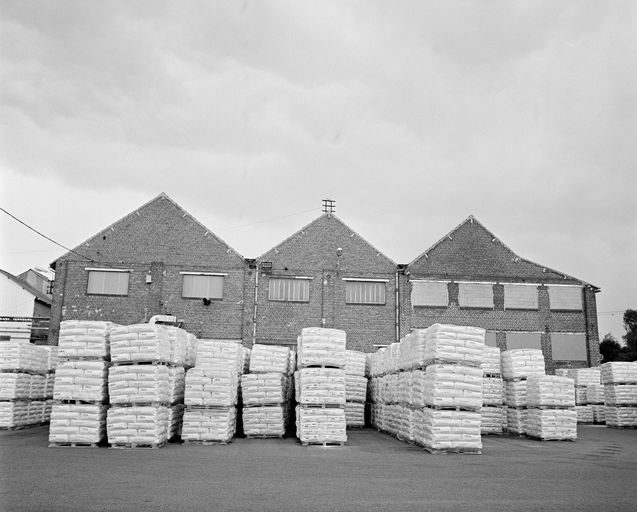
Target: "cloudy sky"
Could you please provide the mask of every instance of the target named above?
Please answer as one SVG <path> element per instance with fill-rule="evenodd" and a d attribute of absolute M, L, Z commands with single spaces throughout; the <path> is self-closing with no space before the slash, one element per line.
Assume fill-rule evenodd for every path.
<path fill-rule="evenodd" d="M 60 1 L 3 1 L 0 5 L 0 206 L 63 245 L 73 247 L 163 191 L 247 258 L 258 256 L 321 214 L 321 199 L 335 199 L 337 216 L 396 262 L 408 263 L 472 213 L 518 255 L 601 287 L 598 300 L 600 333 L 624 334 L 620 319 L 625 308 L 637 308 L 637 4 L 631 1 L 378 1 Z M 0 212 L 0 268 L 16 273 L 49 263 L 66 252 Z"/>

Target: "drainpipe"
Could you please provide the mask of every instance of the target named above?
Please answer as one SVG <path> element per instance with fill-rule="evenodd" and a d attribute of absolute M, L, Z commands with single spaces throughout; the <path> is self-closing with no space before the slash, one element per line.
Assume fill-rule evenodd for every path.
<path fill-rule="evenodd" d="M 399 273 L 396 269 L 395 276 L 395 332 L 396 342 L 400 341 L 400 305 L 399 298 L 400 300 L 399 277 Z"/>
<path fill-rule="evenodd" d="M 259 271 L 258 263 L 255 270 L 255 282 L 254 293 L 253 316 L 253 321 L 252 342 L 253 347 L 256 343 L 257 320 L 258 300 Z"/>

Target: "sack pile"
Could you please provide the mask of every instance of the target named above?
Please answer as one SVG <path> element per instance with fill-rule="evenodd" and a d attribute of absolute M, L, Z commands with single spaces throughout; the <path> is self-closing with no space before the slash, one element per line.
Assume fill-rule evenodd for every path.
<path fill-rule="evenodd" d="M 592 409 L 593 417 L 593 424 L 605 424 L 605 409 L 604 404 L 605 400 L 604 389 L 604 384 L 595 384 L 593 385 L 587 385 L 585 394 L 586 404 L 588 406 Z"/>
<path fill-rule="evenodd" d="M 296 424 L 297 436 L 303 445 L 314 444 L 343 443 L 347 441 L 345 408 L 346 400 L 346 332 L 335 329 L 313 328 L 304 328 L 298 338 L 297 355 L 298 369 L 294 375 L 297 406 L 296 411 Z"/>
<path fill-rule="evenodd" d="M 482 386 L 481 432 L 483 435 L 490 434 L 502 434 L 506 421 L 506 413 L 503 405 L 504 401 L 504 387 L 501 372 L 501 367 L 500 362 L 501 352 L 498 347 L 489 347 L 485 346 L 483 360 L 481 365 L 483 373 Z"/>
<path fill-rule="evenodd" d="M 106 433 L 108 393 L 108 370 L 110 366 L 110 333 L 117 325 L 109 321 L 65 320 L 60 323 L 57 355 L 58 363 L 53 392 L 54 402 L 52 407 L 49 434 L 50 446 L 83 445 L 96 446 L 106 441 Z"/>
<path fill-rule="evenodd" d="M 589 424 L 594 422 L 594 409 L 592 405 L 588 403 L 586 392 L 588 386 L 593 385 L 599 385 L 601 382 L 601 373 L 600 368 L 578 368 L 578 369 L 568 369 L 568 377 L 574 380 L 575 388 L 575 395 L 576 409 L 578 417 L 578 423 Z"/>
<path fill-rule="evenodd" d="M 363 427 L 365 424 L 365 404 L 367 400 L 367 396 L 368 380 L 366 376 L 366 365 L 367 357 L 365 353 L 352 350 L 346 350 L 346 362 L 345 367 L 346 379 L 345 383 L 346 397 L 345 409 L 346 423 L 347 427 Z"/>
<path fill-rule="evenodd" d="M 480 410 L 483 404 L 483 372 L 481 365 L 485 349 L 484 342 L 485 331 L 481 328 L 436 324 L 426 329 L 414 330 L 398 342 L 369 356 L 371 416 L 372 423 L 376 428 L 408 441 L 415 441 L 430 451 L 478 452 L 481 448 Z"/>
<path fill-rule="evenodd" d="M 526 434 L 527 412 L 527 378 L 533 375 L 545 375 L 545 364 L 542 351 L 535 349 L 504 350 L 501 354 L 501 368 L 505 391 L 504 402 L 506 409 L 507 431 L 514 434 L 521 435 Z"/>
<path fill-rule="evenodd" d="M 604 386 L 605 406 L 604 410 L 606 423 L 608 427 L 618 428 L 629 427 L 637 427 L 637 362 L 609 362 L 601 365 L 601 375 Z"/>
<path fill-rule="evenodd" d="M 573 379 L 565 377 L 545 375 L 530 375 L 527 382 L 527 400 L 528 406 L 527 415 L 526 434 L 531 437 L 543 440 L 575 440 L 577 436 L 577 414 L 575 410 L 575 395 Z"/>
<path fill-rule="evenodd" d="M 184 442 L 209 443 L 221 442 L 226 443 L 231 441 L 236 431 L 240 379 L 249 358 L 249 350 L 242 346 L 240 342 L 229 340 L 198 340 L 194 367 L 188 370 L 185 377 L 185 409 L 183 415 L 182 438 Z"/>
<path fill-rule="evenodd" d="M 242 375 L 241 384 L 243 407 L 243 432 L 248 437 L 283 437 L 287 429 L 291 408 L 290 404 L 292 397 L 292 385 L 290 371 L 294 367 L 292 362 L 293 354 L 288 347 L 269 345 L 255 344 L 252 349 L 249 366 L 250 373 Z"/>

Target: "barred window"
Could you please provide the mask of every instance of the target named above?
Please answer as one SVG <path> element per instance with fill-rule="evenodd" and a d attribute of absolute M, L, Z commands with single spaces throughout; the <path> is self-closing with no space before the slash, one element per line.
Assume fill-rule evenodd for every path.
<path fill-rule="evenodd" d="M 583 309 L 582 290 L 582 286 L 556 285 L 549 285 L 548 288 L 549 292 L 550 308 L 552 310 L 569 310 L 580 311 Z"/>
<path fill-rule="evenodd" d="M 309 302 L 309 294 L 310 280 L 305 278 L 269 278 L 269 300 L 274 301 L 301 302 Z"/>
<path fill-rule="evenodd" d="M 459 282 L 459 306 L 464 307 L 487 308 L 494 309 L 493 288 L 493 283 L 473 283 Z"/>
<path fill-rule="evenodd" d="M 538 294 L 537 285 L 506 283 L 504 285 L 504 309 L 519 309 L 538 310 Z"/>
<path fill-rule="evenodd" d="M 346 293 L 345 300 L 346 304 L 368 304 L 385 305 L 385 293 L 386 281 L 370 281 L 346 280 Z"/>
<path fill-rule="evenodd" d="M 224 275 L 190 274 L 184 273 L 182 284 L 182 297 L 189 298 L 223 299 L 223 295 Z"/>
<path fill-rule="evenodd" d="M 411 300 L 412 306 L 440 306 L 447 307 L 449 302 L 448 293 L 448 282 L 444 281 L 422 281 L 418 280 L 411 283 Z"/>

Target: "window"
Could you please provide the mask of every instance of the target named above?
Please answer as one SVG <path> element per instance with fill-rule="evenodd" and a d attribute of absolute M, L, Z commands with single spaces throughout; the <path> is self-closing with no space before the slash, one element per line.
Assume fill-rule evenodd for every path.
<path fill-rule="evenodd" d="M 301 302 L 309 302 L 309 292 L 310 278 L 300 278 L 270 278 L 269 283 L 269 300 L 274 301 Z"/>
<path fill-rule="evenodd" d="M 504 283 L 504 309 L 519 309 L 538 310 L 538 293 L 536 284 Z"/>
<path fill-rule="evenodd" d="M 222 299 L 223 295 L 224 274 L 196 273 L 189 273 L 183 272 L 182 293 L 182 297 L 187 298 Z"/>
<path fill-rule="evenodd" d="M 565 310 L 582 311 L 582 286 L 564 285 L 549 285 L 548 288 L 549 292 L 550 308 L 552 310 Z"/>
<path fill-rule="evenodd" d="M 489 308 L 494 309 L 493 290 L 493 283 L 475 283 L 459 282 L 459 306 L 462 307 Z"/>
<path fill-rule="evenodd" d="M 506 350 L 523 349 L 542 349 L 541 342 L 541 333 L 537 332 L 506 332 Z"/>
<path fill-rule="evenodd" d="M 368 304 L 385 305 L 385 294 L 386 280 L 372 280 L 344 279 L 346 285 L 345 304 Z"/>
<path fill-rule="evenodd" d="M 496 332 L 494 331 L 486 331 L 485 336 L 485 345 L 491 347 L 497 347 L 497 339 Z"/>
<path fill-rule="evenodd" d="M 88 272 L 88 279 L 87 294 L 92 295 L 118 295 L 125 296 L 128 294 L 129 274 L 130 270 L 102 269 L 86 269 Z"/>
<path fill-rule="evenodd" d="M 583 333 L 551 333 L 551 343 L 552 359 L 555 361 L 588 361 L 586 342 L 586 335 Z"/>
<path fill-rule="evenodd" d="M 448 281 L 412 281 L 411 296 L 411 300 L 412 306 L 438 306 L 447 307 L 449 302 L 448 297 Z"/>

